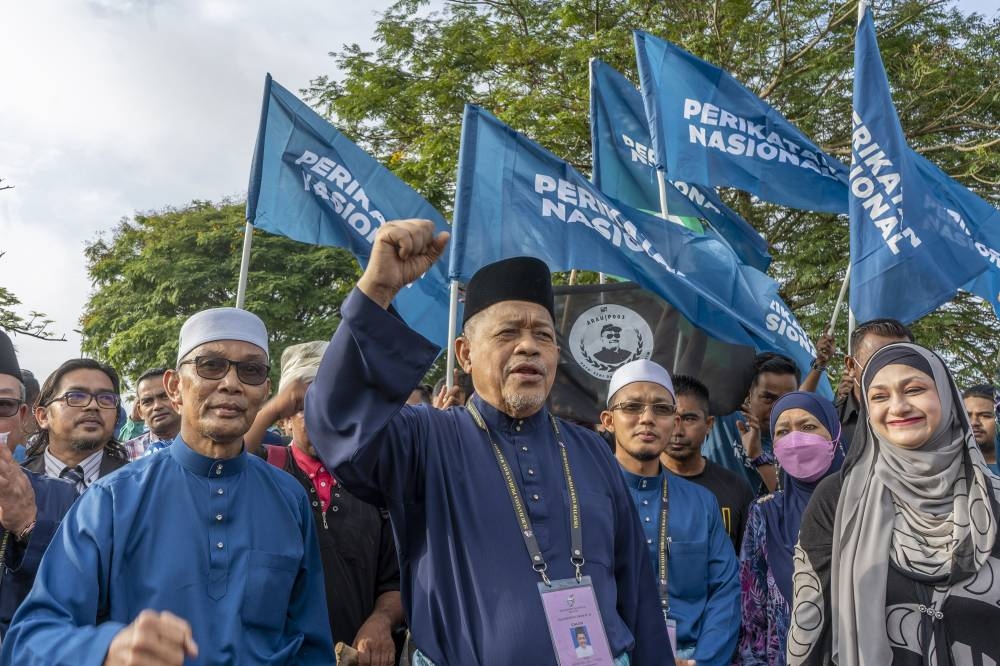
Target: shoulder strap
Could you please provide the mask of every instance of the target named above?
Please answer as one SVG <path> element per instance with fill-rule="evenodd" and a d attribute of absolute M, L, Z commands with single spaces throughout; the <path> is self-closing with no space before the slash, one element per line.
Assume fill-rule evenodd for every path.
<path fill-rule="evenodd" d="M 280 469 L 284 469 L 288 458 L 288 449 L 286 446 L 276 445 L 269 445 L 267 448 L 267 462 L 272 465 Z"/>

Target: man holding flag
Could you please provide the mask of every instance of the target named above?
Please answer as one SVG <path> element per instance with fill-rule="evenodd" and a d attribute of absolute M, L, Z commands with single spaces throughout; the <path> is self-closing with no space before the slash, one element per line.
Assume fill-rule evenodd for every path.
<path fill-rule="evenodd" d="M 458 361 L 472 377 L 475 392 L 467 406 L 441 410 L 403 404 L 439 351 L 386 310 L 400 289 L 432 267 L 446 248 L 447 233 L 436 234 L 430 221 L 409 220 L 385 225 L 379 230 L 366 271 L 342 307 L 342 319 L 305 400 L 306 425 L 322 459 L 352 493 L 363 499 L 388 506 L 399 550 L 403 598 L 416 648 L 414 664 L 576 664 L 574 627 L 586 625 L 594 655 L 587 664 L 673 664 L 665 622 L 637 516 L 606 443 L 596 434 L 553 417 L 545 406 L 558 363 L 550 272 L 542 261 L 521 256 L 482 267 L 466 285 L 464 332 L 457 342 Z"/>

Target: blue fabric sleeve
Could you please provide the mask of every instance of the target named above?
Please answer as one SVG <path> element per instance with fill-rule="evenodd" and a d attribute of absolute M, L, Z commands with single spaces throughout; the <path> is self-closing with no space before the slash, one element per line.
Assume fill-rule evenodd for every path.
<path fill-rule="evenodd" d="M 416 481 L 420 476 L 419 452 L 413 442 L 421 442 L 420 416 L 410 409 L 409 424 L 394 418 L 437 356 L 440 349 L 409 328 L 405 323 L 377 305 L 356 288 L 344 302 L 341 310 L 342 320 L 323 358 L 317 377 L 308 389 L 305 400 L 305 418 L 310 437 L 321 459 L 350 492 L 364 501 L 382 506 L 387 505 L 387 494 L 417 492 Z"/>
<path fill-rule="evenodd" d="M 736 556 L 731 542 L 723 524 L 717 502 L 713 496 L 705 499 L 712 504 L 706 513 L 709 517 L 708 552 L 708 600 L 703 612 L 704 621 L 697 641 L 694 659 L 699 666 L 724 666 L 730 664 L 736 647 L 741 619 L 740 604 L 740 589 Z"/>
<path fill-rule="evenodd" d="M 11 626 L 3 642 L 0 663 L 22 666 L 102 666 L 113 637 L 126 625 L 118 622 L 97 623 L 107 605 L 110 555 L 112 544 L 112 521 L 97 519 L 100 515 L 113 516 L 113 500 L 107 488 L 94 486 L 78 500 L 65 517 L 40 564 L 33 588 L 14 616 Z"/>
<path fill-rule="evenodd" d="M 295 656 L 294 663 L 306 665 L 324 665 L 333 663 L 333 647 L 324 590 L 324 576 L 315 525 L 308 498 L 304 493 L 299 496 L 299 510 L 303 536 L 303 559 L 290 596 L 286 626 L 286 632 L 291 640 L 301 635 L 302 642 Z M 309 590 L 319 593 L 305 593 Z"/>

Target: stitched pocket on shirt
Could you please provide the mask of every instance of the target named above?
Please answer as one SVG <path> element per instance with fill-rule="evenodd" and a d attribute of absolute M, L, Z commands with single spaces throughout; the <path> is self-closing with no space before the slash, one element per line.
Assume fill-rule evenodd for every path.
<path fill-rule="evenodd" d="M 247 624 L 272 630 L 281 630 L 284 626 L 293 585 L 299 566 L 299 560 L 290 556 L 262 551 L 249 551 L 246 587 L 241 612 L 242 619 Z"/>

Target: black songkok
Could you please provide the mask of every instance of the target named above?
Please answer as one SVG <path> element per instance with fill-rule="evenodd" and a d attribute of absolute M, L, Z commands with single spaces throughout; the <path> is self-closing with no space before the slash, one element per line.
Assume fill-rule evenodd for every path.
<path fill-rule="evenodd" d="M 515 300 L 537 303 L 546 309 L 554 319 L 554 301 L 550 270 L 542 260 L 530 257 L 515 257 L 486 265 L 475 273 L 466 285 L 463 325 L 474 315 L 499 302 Z"/>
<path fill-rule="evenodd" d="M 11 339 L 5 332 L 0 331 L 0 374 L 4 374 L 14 376 L 18 381 L 22 380 L 21 372 Z"/>

